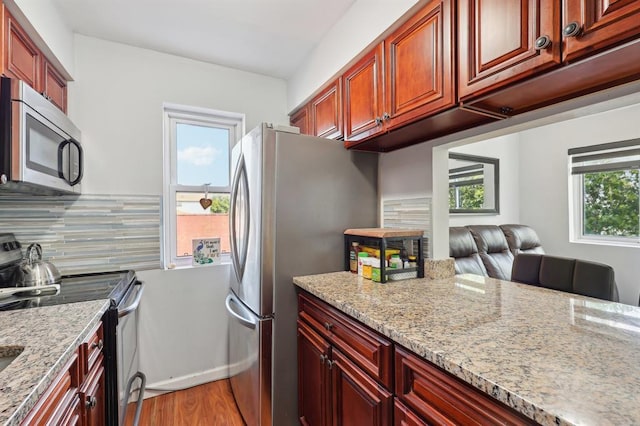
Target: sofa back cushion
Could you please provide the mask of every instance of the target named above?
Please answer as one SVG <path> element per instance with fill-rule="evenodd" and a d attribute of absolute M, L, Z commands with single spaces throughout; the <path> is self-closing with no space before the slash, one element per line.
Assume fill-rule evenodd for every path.
<path fill-rule="evenodd" d="M 540 268 L 539 282 L 540 286 L 561 291 L 569 292 L 573 292 L 573 277 L 576 259 L 572 259 L 546 255 L 542 257 Z"/>
<path fill-rule="evenodd" d="M 573 281 L 573 289 L 575 293 L 596 298 L 618 302 L 619 297 L 614 275 L 614 271 L 611 266 L 594 262 L 580 260 L 576 260 Z"/>
<path fill-rule="evenodd" d="M 539 285 L 539 281 L 540 267 L 542 259 L 542 255 L 533 253 L 522 253 L 515 256 L 514 259 L 512 271 L 512 281 L 532 285 Z"/>
<path fill-rule="evenodd" d="M 510 252 L 506 238 L 500 227 L 496 225 L 471 225 L 467 227 L 470 231 L 476 243 L 480 256 L 489 276 L 495 278 L 506 280 L 510 280 L 513 261 L 513 254 Z"/>
<path fill-rule="evenodd" d="M 477 247 L 473 237 L 470 232 L 466 227 L 449 227 L 449 233 L 450 257 L 453 257 L 455 261 L 455 274 L 469 273 L 486 276 L 487 272 L 479 255 Z"/>
<path fill-rule="evenodd" d="M 525 225 L 515 224 L 507 224 L 505 225 L 500 225 L 508 243 L 509 248 L 514 256 L 520 253 L 534 253 L 545 254 L 537 234 L 531 227 Z"/>

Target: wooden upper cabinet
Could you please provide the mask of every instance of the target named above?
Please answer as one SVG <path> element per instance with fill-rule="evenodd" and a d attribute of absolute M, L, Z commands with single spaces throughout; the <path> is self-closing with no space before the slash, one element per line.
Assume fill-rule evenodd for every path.
<path fill-rule="evenodd" d="M 6 10 L 4 24 L 5 28 L 4 65 L 4 71 L 7 76 L 20 79 L 24 81 L 31 86 L 37 89 L 40 82 L 41 55 L 39 50 L 22 28 Z"/>
<path fill-rule="evenodd" d="M 54 68 L 50 62 L 43 58 L 42 79 L 42 94 L 64 112 L 66 113 L 67 99 L 67 80 Z"/>
<path fill-rule="evenodd" d="M 456 102 L 455 93 L 454 38 L 454 15 L 450 0 L 430 2 L 400 27 L 385 39 L 386 87 L 385 95 L 386 103 L 384 117 L 388 129 L 392 129 L 407 122 L 453 106 Z"/>
<path fill-rule="evenodd" d="M 309 104 L 305 104 L 303 107 L 290 116 L 290 125 L 300 128 L 300 133 L 307 135 L 311 134 L 310 116 L 309 111 Z"/>
<path fill-rule="evenodd" d="M 343 75 L 344 115 L 344 141 L 357 141 L 371 136 L 383 131 L 382 118 L 384 102 L 383 57 L 383 42 L 362 58 Z"/>
<path fill-rule="evenodd" d="M 629 0 L 563 0 L 563 34 L 565 45 L 563 56 L 565 60 L 570 61 L 614 45 L 640 35 L 640 2 Z"/>
<path fill-rule="evenodd" d="M 311 120 L 313 130 L 312 134 L 319 137 L 337 139 L 343 137 L 343 127 L 341 87 L 341 78 L 339 78 L 326 88 L 310 102 Z"/>
<path fill-rule="evenodd" d="M 459 98 L 463 101 L 471 95 L 478 95 L 532 75 L 539 71 L 559 65 L 561 61 L 560 22 L 560 3 L 556 0 L 459 0 L 458 7 Z"/>

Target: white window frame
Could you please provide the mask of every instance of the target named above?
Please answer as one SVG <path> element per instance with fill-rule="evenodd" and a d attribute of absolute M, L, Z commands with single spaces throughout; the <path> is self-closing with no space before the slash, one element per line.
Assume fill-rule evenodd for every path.
<path fill-rule="evenodd" d="M 177 153 L 176 124 L 183 124 L 207 126 L 228 129 L 230 133 L 229 148 L 229 184 L 225 186 L 208 186 L 208 193 L 231 193 L 231 175 L 233 171 L 231 165 L 231 152 L 234 146 L 245 133 L 245 114 L 210 109 L 169 103 L 163 103 L 163 197 L 162 244 L 163 252 L 162 257 L 164 269 L 172 269 L 176 267 L 192 267 L 192 256 L 177 256 L 176 249 L 177 216 L 176 205 L 176 192 L 185 192 L 204 193 L 204 186 L 181 185 L 177 184 Z M 221 263 L 229 263 L 228 255 L 224 255 Z"/>
<path fill-rule="evenodd" d="M 572 154 L 570 149 L 568 160 L 569 212 L 569 220 L 570 242 L 575 243 L 629 247 L 640 248 L 640 238 L 632 237 L 603 236 L 583 234 L 584 226 L 584 174 L 572 174 Z M 593 153 L 597 152 L 597 148 L 608 144 L 594 146 Z M 635 140 L 619 142 L 621 144 L 628 142 L 634 142 Z M 613 147 L 612 150 L 617 150 Z M 609 144 L 614 145 L 615 143 Z"/>

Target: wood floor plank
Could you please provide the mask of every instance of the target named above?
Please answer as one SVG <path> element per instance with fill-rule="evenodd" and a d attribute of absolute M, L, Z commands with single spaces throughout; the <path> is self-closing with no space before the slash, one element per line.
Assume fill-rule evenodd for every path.
<path fill-rule="evenodd" d="M 239 426 L 245 425 L 235 403 L 228 380 L 220 380 L 180 391 L 161 395 L 157 397 L 146 399 L 143 404 L 139 425 L 144 426 Z M 130 403 L 127 413 L 125 425 L 132 426 L 135 407 Z"/>

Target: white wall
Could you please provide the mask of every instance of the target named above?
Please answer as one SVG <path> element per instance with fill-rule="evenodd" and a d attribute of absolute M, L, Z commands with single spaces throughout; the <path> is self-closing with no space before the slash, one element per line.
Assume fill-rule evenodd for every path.
<path fill-rule="evenodd" d="M 288 80 L 288 111 L 292 110 L 323 85 L 334 75 L 354 58 L 413 6 L 419 1 L 417 0 L 357 0 L 343 16 L 328 32 L 315 49 L 306 59 L 295 74 Z"/>
<path fill-rule="evenodd" d="M 454 152 L 500 159 L 499 168 L 500 173 L 499 180 L 500 214 L 449 214 L 449 226 L 482 225 L 495 225 L 515 223 L 519 223 L 520 219 L 519 204 L 520 199 L 519 184 L 519 134 L 512 134 L 450 149 L 450 152 Z"/>
<path fill-rule="evenodd" d="M 70 84 L 74 89 L 70 98 L 69 114 L 82 132 L 86 156 L 86 173 L 83 183 L 83 191 L 90 194 L 162 194 L 162 106 L 165 102 L 210 108 L 246 114 L 246 130 L 250 130 L 260 122 L 288 123 L 285 81 L 277 79 L 97 39 L 76 35 L 76 67 L 77 81 Z"/>
<path fill-rule="evenodd" d="M 545 251 L 550 254 L 596 261 L 611 265 L 615 271 L 621 302 L 637 305 L 640 288 L 640 247 L 634 248 L 573 243 L 569 243 L 569 215 L 567 150 L 570 148 L 636 138 L 640 138 L 640 104 L 629 107 L 575 119 L 530 130 L 521 133 L 520 160 L 520 213 L 521 223 L 531 225 L 538 233 Z"/>
<path fill-rule="evenodd" d="M 228 322 L 224 303 L 229 287 L 230 264 L 175 270 L 167 270 L 141 271 L 136 274 L 145 284 L 145 291 L 140 307 L 139 334 L 141 361 L 141 370 L 146 374 L 149 387 L 166 390 L 187 387 L 227 377 L 227 349 L 228 345 L 227 328 Z M 144 397 L 150 397 L 159 393 L 149 390 Z"/>
<path fill-rule="evenodd" d="M 88 194 L 137 194 L 162 195 L 163 134 L 162 103 L 167 102 L 245 113 L 247 130 L 264 121 L 287 123 L 285 81 L 88 37 L 76 35 L 76 75 L 69 107 L 70 116 L 82 131 L 86 158 L 86 170 L 83 191 Z M 167 388 L 200 383 L 226 375 L 226 339 L 227 321 L 223 302 L 229 287 L 229 265 L 217 265 L 193 269 L 142 271 L 138 273 L 147 285 L 142 302 L 140 355 L 142 371 L 147 374 L 149 386 Z"/>
<path fill-rule="evenodd" d="M 432 148 L 425 143 L 379 155 L 379 193 L 382 200 L 426 197 L 430 197 L 432 193 L 432 175 L 431 171 L 432 157 Z"/>
<path fill-rule="evenodd" d="M 53 61 L 58 68 L 62 68 L 69 74 L 68 77 L 74 78 L 74 56 L 73 33 L 63 20 L 53 2 L 40 0 L 5 0 L 5 4 L 13 13 L 18 15 L 22 14 L 27 21 L 23 21 L 20 16 L 15 16 L 34 39 L 40 48 L 45 51 L 49 59 Z M 34 30 L 37 35 L 39 37 L 34 37 Z M 45 48 L 40 42 L 46 43 Z M 46 52 L 47 48 L 51 52 Z"/>

